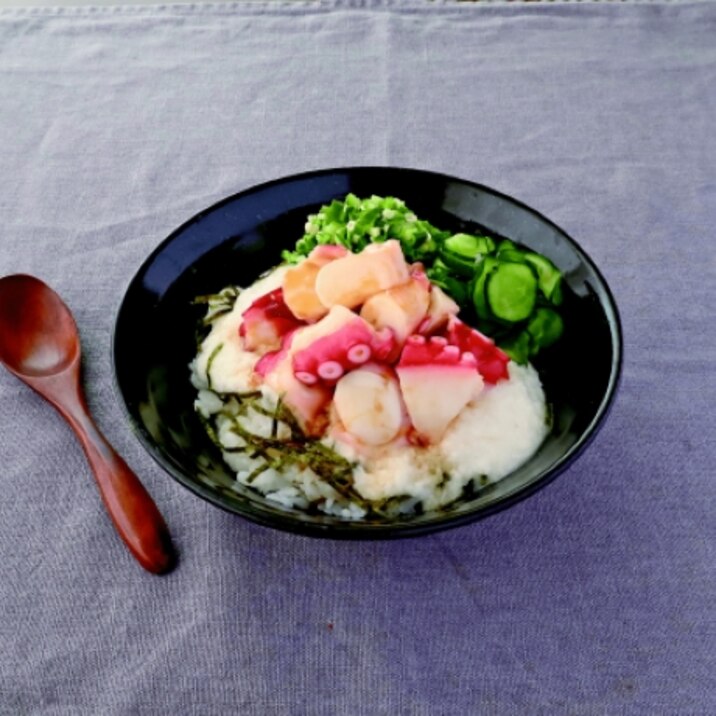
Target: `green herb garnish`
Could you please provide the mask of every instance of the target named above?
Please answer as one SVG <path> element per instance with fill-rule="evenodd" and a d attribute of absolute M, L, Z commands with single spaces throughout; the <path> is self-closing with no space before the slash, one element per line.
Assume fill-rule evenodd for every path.
<path fill-rule="evenodd" d="M 223 400 L 232 399 L 238 404 L 227 406 L 218 413 L 230 421 L 229 430 L 240 438 L 244 444 L 234 447 L 226 447 L 219 441 L 214 425 L 199 413 L 199 417 L 211 440 L 220 450 L 230 453 L 246 453 L 253 459 L 260 457 L 265 460 L 249 474 L 245 481 L 248 485 L 269 468 L 280 471 L 293 464 L 300 469 L 310 469 L 321 479 L 330 485 L 342 496 L 370 511 L 370 504 L 356 492 L 353 486 L 353 464 L 330 447 L 304 434 L 293 415 L 280 398 L 272 409 L 261 404 L 262 394 L 259 390 L 243 393 L 217 393 Z M 272 419 L 271 431 L 268 437 L 250 432 L 239 419 L 250 410 Z M 278 438 L 280 425 L 284 425 L 290 436 L 285 439 Z"/>
<path fill-rule="evenodd" d="M 240 287 L 230 286 L 215 294 L 201 295 L 194 298 L 193 303 L 196 305 L 207 305 L 208 309 L 206 314 L 202 320 L 204 326 L 208 326 L 218 317 L 231 311 L 241 291 Z"/>
<path fill-rule="evenodd" d="M 206 370 L 207 385 L 210 390 L 212 387 L 212 381 L 210 371 L 213 363 L 215 359 L 218 354 L 222 349 L 224 345 L 223 343 L 219 343 L 212 351 L 207 359 Z"/>
<path fill-rule="evenodd" d="M 408 261 L 430 261 L 436 257 L 440 243 L 451 235 L 418 218 L 399 198 L 374 196 L 363 200 L 353 194 L 348 194 L 343 201 L 336 200 L 324 206 L 315 214 L 309 216 L 306 223 L 304 236 L 298 240 L 294 251 L 284 251 L 282 255 L 285 261 L 296 263 L 311 252 L 317 246 L 323 244 L 335 244 L 344 246 L 353 252 L 360 252 L 371 243 L 395 239 L 399 240 Z"/>

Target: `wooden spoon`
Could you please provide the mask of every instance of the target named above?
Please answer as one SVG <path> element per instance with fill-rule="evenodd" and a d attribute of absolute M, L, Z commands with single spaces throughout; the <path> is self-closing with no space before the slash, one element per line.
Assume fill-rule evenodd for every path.
<path fill-rule="evenodd" d="M 172 570 L 176 560 L 167 527 L 153 500 L 137 477 L 99 431 L 89 413 L 80 380 L 80 345 L 77 327 L 70 310 L 53 290 L 37 278 L 27 275 L 11 275 L 0 279 L 0 360 L 8 370 L 50 402 L 67 421 L 77 435 L 93 471 L 103 500 L 119 534 L 131 552 L 144 568 L 156 575 Z"/>

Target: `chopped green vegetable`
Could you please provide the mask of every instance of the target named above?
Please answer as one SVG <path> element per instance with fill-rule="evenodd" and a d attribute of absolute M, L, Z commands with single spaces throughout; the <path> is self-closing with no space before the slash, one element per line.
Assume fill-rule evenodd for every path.
<path fill-rule="evenodd" d="M 485 296 L 491 312 L 497 318 L 508 322 L 514 323 L 527 319 L 534 309 L 537 293 L 537 281 L 532 271 L 527 265 L 506 262 L 499 265 L 488 275 L 485 286 Z"/>
<path fill-rule="evenodd" d="M 446 239 L 440 250 L 440 257 L 448 267 L 460 274 L 469 278 L 473 276 L 476 265 L 486 255 L 495 250 L 495 242 L 488 236 L 476 236 L 464 233 L 458 233 Z"/>
<path fill-rule="evenodd" d="M 564 328 L 563 320 L 559 314 L 551 308 L 543 307 L 538 307 L 531 316 L 525 328 L 512 332 L 500 341 L 500 347 L 517 363 L 526 364 L 530 358 L 557 341 L 562 335 Z"/>
<path fill-rule="evenodd" d="M 440 245 L 450 234 L 436 228 L 427 221 L 419 219 L 401 200 L 394 197 L 373 196 L 367 199 L 361 199 L 353 194 L 348 194 L 343 201 L 335 200 L 309 217 L 305 227 L 305 234 L 297 243 L 294 251 L 284 251 L 282 255 L 284 260 L 290 263 L 297 263 L 319 244 L 340 244 L 354 252 L 359 252 L 371 243 L 395 239 L 400 241 L 406 258 L 410 261 L 431 261 L 436 257 Z"/>
<path fill-rule="evenodd" d="M 562 335 L 564 328 L 563 320 L 557 312 L 549 308 L 543 307 L 539 307 L 534 313 L 528 322 L 526 331 L 531 336 L 533 343 L 532 354 L 536 354 L 540 348 L 544 348 L 548 347 L 557 341 Z"/>
<path fill-rule="evenodd" d="M 498 244 L 496 252 L 498 256 L 507 251 L 518 250 L 518 247 L 516 243 L 508 239 L 504 239 Z"/>
<path fill-rule="evenodd" d="M 561 281 L 562 277 L 560 272 L 549 259 L 539 254 L 532 252 L 525 252 L 524 258 L 535 270 L 537 274 L 539 288 L 546 298 L 556 305 L 560 304 L 562 299 L 561 290 Z"/>
<path fill-rule="evenodd" d="M 487 302 L 485 290 L 485 285 L 488 278 L 491 273 L 499 264 L 498 260 L 492 256 L 488 256 L 482 261 L 478 267 L 472 294 L 473 304 L 478 317 L 484 320 L 492 320 L 493 316 Z"/>
<path fill-rule="evenodd" d="M 513 360 L 518 363 L 523 365 L 528 362 L 531 351 L 531 341 L 529 333 L 524 329 L 518 333 L 502 341 L 500 344 L 501 349 Z"/>
<path fill-rule="evenodd" d="M 493 239 L 487 236 L 479 236 L 463 233 L 457 233 L 445 240 L 443 246 L 447 250 L 474 260 L 477 256 L 492 253 L 495 249 L 495 243 Z"/>
<path fill-rule="evenodd" d="M 436 285 L 445 290 L 458 304 L 463 305 L 468 301 L 469 295 L 468 286 L 464 278 L 456 278 L 449 267 L 439 258 L 434 261 L 432 268 L 428 268 L 427 275 L 431 282 Z"/>
<path fill-rule="evenodd" d="M 523 264 L 526 263 L 525 253 L 517 249 L 507 249 L 499 253 L 499 257 L 500 261 L 506 262 L 519 263 Z"/>

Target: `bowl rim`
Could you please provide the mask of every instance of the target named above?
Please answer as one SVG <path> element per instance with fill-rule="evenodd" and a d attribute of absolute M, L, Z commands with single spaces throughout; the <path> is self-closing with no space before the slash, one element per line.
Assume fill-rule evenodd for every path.
<path fill-rule="evenodd" d="M 263 526 L 305 536 L 342 540 L 367 540 L 394 539 L 421 536 L 459 527 L 498 513 L 520 502 L 550 484 L 577 460 L 599 432 L 614 403 L 621 379 L 624 352 L 622 323 L 612 291 L 600 269 L 582 247 L 563 229 L 539 211 L 507 194 L 486 185 L 442 172 L 410 167 L 383 165 L 346 165 L 288 174 L 250 186 L 223 198 L 194 214 L 177 227 L 149 253 L 126 284 L 114 318 L 110 343 L 113 385 L 131 429 L 145 450 L 161 468 L 177 482 L 199 497 L 224 511 Z M 168 459 L 152 437 L 131 411 L 118 377 L 117 365 L 118 357 L 117 331 L 130 291 L 158 255 L 191 225 L 225 205 L 280 184 L 338 173 L 348 174 L 386 170 L 398 174 L 421 175 L 448 182 L 456 182 L 506 201 L 527 212 L 552 228 L 569 243 L 583 262 L 588 265 L 598 279 L 606 301 L 599 300 L 605 312 L 612 340 L 612 355 L 608 384 L 592 419 L 572 446 L 548 469 L 536 474 L 532 479 L 498 498 L 494 502 L 460 514 L 449 513 L 439 514 L 433 520 L 416 524 L 407 522 L 384 524 L 335 519 L 329 523 L 305 522 L 290 513 L 265 513 L 251 509 L 238 509 L 224 503 L 216 492 L 204 484 L 191 480 Z"/>

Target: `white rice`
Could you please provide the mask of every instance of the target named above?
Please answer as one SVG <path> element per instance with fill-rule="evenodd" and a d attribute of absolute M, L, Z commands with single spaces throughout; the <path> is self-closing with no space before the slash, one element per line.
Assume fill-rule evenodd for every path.
<path fill-rule="evenodd" d="M 367 515 L 371 506 L 390 514 L 436 509 L 458 499 L 471 482 L 475 489 L 510 474 L 536 451 L 548 431 L 545 396 L 537 373 L 532 366 L 509 365 L 509 379 L 488 387 L 455 418 L 439 444 L 424 448 L 412 445 L 403 440 L 357 453 L 332 424 L 321 442 L 356 465 L 353 471 L 353 488 L 358 499 L 347 498 L 308 468 L 289 461 L 278 470 L 271 467 L 258 471 L 266 462 L 262 456 L 253 457 L 239 450 L 246 444 L 235 429 L 237 419 L 241 428 L 257 436 L 271 437 L 274 419 L 248 407 L 241 415 L 237 399 L 218 395 L 261 390 L 261 398 L 255 401 L 255 407 L 272 413 L 279 397 L 264 384 L 258 387 L 253 369 L 258 356 L 243 349 L 238 330 L 242 314 L 254 300 L 281 285 L 285 268 L 279 268 L 241 293 L 231 312 L 217 318 L 190 367 L 192 384 L 199 390 L 194 408 L 213 428 L 225 461 L 236 475 L 237 484 L 250 486 L 272 502 L 287 509 L 314 509 L 348 520 L 359 520 Z M 289 426 L 278 420 L 276 437 L 287 440 L 291 434 Z M 210 382 L 205 371 L 211 359 Z"/>

